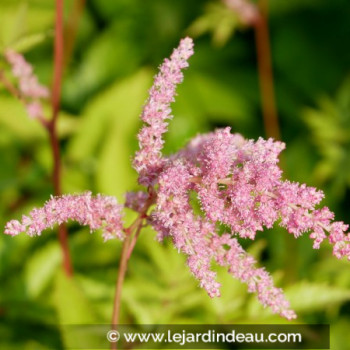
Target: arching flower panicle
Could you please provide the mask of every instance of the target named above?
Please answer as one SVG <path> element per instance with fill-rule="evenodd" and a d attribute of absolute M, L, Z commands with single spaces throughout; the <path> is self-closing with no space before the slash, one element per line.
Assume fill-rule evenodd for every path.
<path fill-rule="evenodd" d="M 114 197 L 98 195 L 94 197 L 89 192 L 79 195 L 66 195 L 59 197 L 53 197 L 41 208 L 36 208 L 32 210 L 28 216 L 23 216 L 22 221 L 13 220 L 7 223 L 5 230 L 5 234 L 15 236 L 25 231 L 29 236 L 40 235 L 46 228 L 51 228 L 56 224 L 61 224 L 70 220 L 77 221 L 79 224 L 90 227 L 91 231 L 101 229 L 105 241 L 113 238 L 124 239 L 122 216 L 122 206 L 118 204 Z"/>

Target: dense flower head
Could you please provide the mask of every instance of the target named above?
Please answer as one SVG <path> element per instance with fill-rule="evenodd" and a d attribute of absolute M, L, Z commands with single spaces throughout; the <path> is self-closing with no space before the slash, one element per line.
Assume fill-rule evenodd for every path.
<path fill-rule="evenodd" d="M 153 227 L 159 232 L 161 239 L 167 236 L 171 237 L 177 249 L 187 255 L 188 266 L 195 277 L 199 280 L 200 284 L 208 293 L 212 297 L 220 296 L 220 285 L 216 280 L 216 273 L 211 269 L 213 260 L 220 265 L 227 267 L 229 272 L 236 278 L 247 284 L 249 292 L 256 292 L 261 303 L 265 306 L 270 306 L 273 311 L 289 319 L 295 318 L 295 313 L 289 309 L 289 303 L 284 297 L 282 291 L 274 286 L 272 279 L 264 269 L 255 267 L 255 260 L 245 252 L 236 239 L 229 234 L 219 235 L 216 231 L 215 220 L 211 220 L 206 216 L 195 215 L 190 204 L 189 193 L 196 191 L 197 183 L 191 181 L 191 167 L 188 162 L 177 159 L 163 171 L 159 177 L 159 186 L 157 206 L 152 215 L 152 220 L 157 224 Z M 222 175 L 222 172 L 214 168 L 215 175 Z M 226 133 L 227 129 L 221 135 Z"/>
<path fill-rule="evenodd" d="M 157 206 L 152 215 L 154 226 L 162 238 L 170 236 L 178 249 L 187 255 L 190 269 L 211 297 L 219 295 L 219 285 L 215 280 L 215 273 L 210 273 L 212 260 L 226 267 L 232 275 L 248 285 L 248 291 L 257 293 L 259 301 L 273 311 L 288 319 L 294 318 L 295 314 L 290 308 L 281 290 L 273 286 L 273 281 L 264 269 L 254 267 L 256 261 L 244 251 L 234 236 L 253 239 L 258 231 L 262 231 L 265 227 L 270 228 L 276 223 L 286 228 L 288 232 L 297 237 L 306 232 L 311 232 L 310 236 L 314 241 L 314 248 L 319 248 L 321 242 L 328 237 L 329 242 L 333 245 L 333 254 L 339 258 L 346 256 L 350 261 L 350 238 L 346 231 L 348 226 L 340 222 L 332 222 L 334 215 L 327 207 L 316 208 L 324 196 L 322 191 L 282 179 L 282 173 L 278 165 L 278 156 L 285 146 L 282 142 L 260 139 L 256 141 L 246 140 L 240 135 L 230 133 L 230 128 L 224 128 L 208 134 L 195 137 L 184 149 L 169 157 L 165 168 L 158 177 L 158 191 Z M 195 216 L 191 203 L 191 197 L 196 194 L 203 214 Z M 217 224 L 223 224 L 230 228 L 230 234 L 219 235 L 216 231 Z"/>
<path fill-rule="evenodd" d="M 135 156 L 133 164 L 139 175 L 139 180 L 140 184 L 147 185 L 153 184 L 158 174 L 164 163 L 161 152 L 163 145 L 162 135 L 167 131 L 167 122 L 164 120 L 172 118 L 170 105 L 174 100 L 176 85 L 182 82 L 183 78 L 182 70 L 188 66 L 187 60 L 193 53 L 193 41 L 189 38 L 184 38 L 180 43 L 178 48 L 173 51 L 170 59 L 165 59 L 163 63 L 160 67 L 158 75 L 155 77 L 153 85 L 149 92 L 149 97 L 144 107 L 141 118 L 145 124 L 138 134 L 140 149 Z"/>
<path fill-rule="evenodd" d="M 188 191 L 194 186 L 190 181 L 191 175 L 186 166 L 179 162 L 175 162 L 174 164 L 163 171 L 159 179 L 159 189 L 157 203 L 157 207 L 153 214 L 153 217 L 159 226 L 163 226 L 165 230 L 161 230 L 160 233 L 163 237 L 167 235 L 172 238 L 176 248 L 188 256 L 188 264 L 192 272 L 199 280 L 201 285 L 208 293 L 212 297 L 220 295 L 219 290 L 220 285 L 215 279 L 216 273 L 211 270 L 211 266 L 212 252 L 207 241 L 211 236 L 211 232 L 215 231 L 215 226 L 208 221 L 195 216 L 188 200 Z"/>
<path fill-rule="evenodd" d="M 324 195 L 317 189 L 282 179 L 282 172 L 278 165 L 279 154 L 285 147 L 284 143 L 270 139 L 247 140 L 238 134 L 232 134 L 230 128 L 220 129 L 208 134 L 196 136 L 186 147 L 175 154 L 165 157 L 160 152 L 163 145 L 162 134 L 168 129 L 164 120 L 170 117 L 169 103 L 173 101 L 175 90 L 175 84 L 182 81 L 181 67 L 187 67 L 187 59 L 192 53 L 192 41 L 187 38 L 182 41 L 178 49 L 174 51 L 170 61 L 165 60 L 155 81 L 141 118 L 146 124 L 139 133 L 140 151 L 135 155 L 134 166 L 139 174 L 139 183 L 155 188 L 157 193 L 155 209 L 149 214 L 148 221 L 158 233 L 159 241 L 169 236 L 178 250 L 186 255 L 190 270 L 211 297 L 220 295 L 220 285 L 216 280 L 216 275 L 211 266 L 212 262 L 225 266 L 232 275 L 248 285 L 248 291 L 257 293 L 259 301 L 273 311 L 288 319 L 296 317 L 280 289 L 274 287 L 272 279 L 264 269 L 255 267 L 256 261 L 245 252 L 239 244 L 237 237 L 255 239 L 256 233 L 266 228 L 271 228 L 276 223 L 286 228 L 288 232 L 297 237 L 306 232 L 310 232 L 310 236 L 314 241 L 314 248 L 319 248 L 321 242 L 327 238 L 332 245 L 334 255 L 339 258 L 346 256 L 350 259 L 349 235 L 345 233 L 348 227 L 341 222 L 332 222 L 333 215 L 328 208 L 317 208 Z M 227 1 L 227 5 L 235 9 L 246 23 L 256 20 L 258 13 L 255 6 L 244 0 Z M 138 193 L 130 197 L 128 206 L 138 209 L 134 203 L 136 198 L 143 202 L 145 197 Z M 195 213 L 193 206 L 194 197 L 202 213 Z M 217 232 L 217 228 L 224 226 L 229 231 L 222 235 Z"/>
<path fill-rule="evenodd" d="M 94 197 L 89 192 L 79 195 L 66 195 L 59 197 L 53 197 L 41 208 L 33 209 L 28 216 L 24 215 L 21 221 L 13 220 L 7 223 L 5 230 L 6 234 L 14 236 L 26 231 L 29 236 L 40 235 L 42 231 L 48 228 L 52 228 L 56 224 L 61 224 L 70 220 L 77 221 L 79 224 L 89 226 L 91 230 L 103 229 L 103 236 L 105 241 L 114 238 L 123 239 L 124 235 L 123 231 L 122 214 L 122 206 L 118 204 L 114 197 L 98 195 Z"/>
<path fill-rule="evenodd" d="M 34 75 L 32 66 L 28 63 L 22 55 L 12 50 L 7 50 L 5 53 L 5 57 L 8 62 L 11 66 L 13 76 L 18 79 L 18 86 L 20 97 L 24 100 L 27 112 L 31 118 L 41 118 L 43 114 L 42 108 L 41 99 L 45 99 L 49 97 L 49 92 L 48 88 L 42 85 L 38 82 L 38 78 Z"/>

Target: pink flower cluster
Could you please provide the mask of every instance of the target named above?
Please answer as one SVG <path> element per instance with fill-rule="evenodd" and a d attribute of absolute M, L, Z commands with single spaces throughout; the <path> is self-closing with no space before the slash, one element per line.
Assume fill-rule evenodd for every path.
<path fill-rule="evenodd" d="M 333 215 L 328 208 L 316 209 L 324 194 L 314 188 L 282 180 L 278 160 L 279 155 L 285 146 L 282 142 L 275 142 L 271 139 L 247 140 L 238 134 L 230 134 L 230 128 L 218 130 L 212 133 L 195 137 L 184 149 L 169 157 L 162 157 L 160 153 L 162 142 L 159 135 L 165 131 L 163 122 L 170 112 L 164 112 L 165 106 L 154 105 L 155 101 L 171 101 L 174 92 L 172 75 L 168 84 L 163 80 L 168 78 L 163 71 L 160 89 L 158 75 L 142 117 L 150 125 L 142 129 L 139 136 L 141 150 L 137 153 L 135 162 L 142 184 L 155 187 L 157 191 L 156 207 L 149 216 L 149 222 L 158 233 L 158 238 L 171 237 L 176 248 L 187 255 L 189 268 L 211 297 L 220 295 L 216 274 L 211 267 L 212 262 L 225 266 L 232 275 L 247 284 L 249 292 L 256 292 L 261 303 L 287 319 L 296 317 L 280 289 L 274 287 L 272 279 L 263 268 L 256 268 L 254 259 L 245 252 L 235 237 L 255 239 L 256 233 L 277 223 L 285 228 L 296 237 L 306 232 L 311 232 L 310 236 L 314 241 L 314 248 L 318 248 L 321 242 L 326 238 L 333 246 L 334 255 L 339 258 L 346 256 L 350 259 L 349 235 L 345 233 L 348 227 L 341 222 L 332 222 Z M 190 46 L 192 52 L 192 42 L 187 37 L 185 46 L 183 40 L 172 58 L 174 67 L 187 67 L 182 58 L 188 56 Z M 194 198 L 200 203 L 201 214 L 195 214 L 192 204 Z M 228 228 L 229 232 L 221 235 L 216 230 L 221 224 Z M 139 192 L 137 196 L 144 201 L 144 197 Z"/>
<path fill-rule="evenodd" d="M 248 291 L 257 293 L 259 301 L 274 312 L 288 319 L 297 317 L 280 289 L 275 287 L 272 279 L 265 269 L 255 267 L 256 262 L 239 244 L 238 239 L 255 239 L 256 233 L 277 223 L 296 237 L 309 231 L 316 250 L 326 238 L 333 247 L 333 254 L 338 258 L 346 257 L 350 260 L 350 236 L 346 231 L 349 227 L 342 222 L 332 222 L 334 214 L 326 207 L 317 208 L 324 194 L 314 188 L 283 180 L 277 157 L 286 145 L 269 139 L 247 140 L 238 134 L 231 134 L 230 128 L 220 129 L 208 134 L 195 137 L 185 148 L 167 158 L 160 153 L 163 145 L 162 135 L 167 129 L 166 119 L 171 118 L 169 105 L 174 99 L 176 85 L 184 79 L 180 70 L 188 66 L 187 60 L 193 52 L 193 41 L 189 38 L 184 38 L 169 60 L 165 60 L 151 90 L 141 118 L 145 123 L 138 136 L 140 150 L 136 153 L 133 164 L 139 175 L 140 184 L 147 186 L 147 191 L 131 192 L 127 193 L 125 206 L 141 213 L 141 222 L 147 215 L 147 221 L 157 231 L 159 240 L 169 237 L 179 251 L 186 255 L 189 268 L 210 297 L 220 296 L 220 285 L 212 268 L 213 262 L 228 269 L 229 273 L 248 286 Z M 34 209 L 29 216 L 24 216 L 21 222 L 14 220 L 7 224 L 5 234 L 16 235 L 24 231 L 31 235 L 39 234 L 46 228 L 71 220 L 90 226 L 91 230 L 102 228 L 105 240 L 116 237 L 122 239 L 127 231 L 123 229 L 121 207 L 114 198 L 102 196 L 92 197 L 90 192 L 82 195 L 69 195 L 50 199 L 42 209 Z M 17 76 L 30 75 L 32 70 L 15 55 L 14 66 Z M 225 233 L 220 232 L 225 226 Z"/>
<path fill-rule="evenodd" d="M 18 79 L 18 86 L 21 97 L 25 102 L 26 108 L 28 113 L 30 117 L 35 118 L 41 118 L 43 114 L 42 105 L 40 99 L 47 98 L 49 97 L 49 90 L 44 86 L 39 83 L 37 77 L 33 73 L 33 69 L 31 65 L 27 62 L 23 56 L 11 50 L 6 50 L 5 57 L 11 66 L 13 75 Z"/>
<path fill-rule="evenodd" d="M 235 12 L 239 18 L 242 23 L 246 25 L 251 25 L 255 23 L 258 19 L 259 17 L 259 12 L 256 5 L 251 2 L 248 0 L 223 0 L 223 1 L 227 7 Z"/>
<path fill-rule="evenodd" d="M 23 216 L 21 221 L 13 220 L 7 223 L 5 230 L 5 234 L 15 236 L 22 232 L 26 232 L 29 236 L 40 235 L 42 231 L 48 228 L 52 228 L 56 224 L 61 224 L 70 220 L 77 221 L 79 224 L 89 226 L 91 230 L 101 229 L 105 241 L 114 238 L 124 239 L 122 216 L 122 206 L 118 204 L 114 197 L 98 195 L 94 198 L 89 191 L 80 195 L 66 195 L 59 197 L 52 198 L 45 204 L 43 208 L 33 209 L 28 216 Z"/>
<path fill-rule="evenodd" d="M 159 188 L 156 208 L 150 218 L 150 222 L 158 233 L 158 238 L 163 239 L 169 235 L 172 239 L 176 248 L 187 255 L 189 268 L 193 274 L 200 282 L 200 286 L 204 288 L 211 297 L 220 296 L 220 285 L 216 279 L 216 275 L 211 266 L 213 261 L 222 266 L 227 267 L 229 272 L 236 278 L 247 284 L 249 292 L 256 292 L 261 303 L 265 306 L 269 306 L 275 312 L 289 319 L 295 318 L 295 313 L 289 309 L 289 304 L 280 289 L 274 287 L 272 279 L 264 269 L 255 267 L 255 260 L 245 252 L 236 239 L 229 234 L 219 235 L 216 231 L 217 220 L 211 220 L 209 215 L 195 215 L 190 202 L 191 193 L 198 193 L 198 188 L 205 186 L 200 178 L 197 165 L 183 159 L 176 159 L 159 175 Z M 213 172 L 220 174 L 221 170 L 214 167 Z M 214 182 L 215 191 L 219 184 Z"/>

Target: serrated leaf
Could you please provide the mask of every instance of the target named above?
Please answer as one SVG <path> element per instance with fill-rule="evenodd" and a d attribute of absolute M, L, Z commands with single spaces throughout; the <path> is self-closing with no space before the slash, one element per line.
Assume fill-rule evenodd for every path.
<path fill-rule="evenodd" d="M 286 289 L 286 295 L 291 304 L 291 307 L 297 312 L 309 312 L 314 311 L 325 310 L 331 306 L 335 306 L 340 304 L 346 301 L 350 300 L 350 290 L 343 288 L 330 286 L 325 284 L 302 282 L 294 285 Z"/>
<path fill-rule="evenodd" d="M 197 18 L 190 26 L 187 31 L 188 31 L 190 35 L 196 37 L 204 34 L 208 32 L 212 33 L 213 43 L 218 46 L 224 46 L 237 28 L 241 26 L 236 13 L 223 4 L 214 2 L 206 5 L 205 11 L 203 15 Z"/>
<path fill-rule="evenodd" d="M 337 200 L 341 199 L 344 195 L 349 184 L 350 162 L 350 81 L 348 77 L 344 82 L 334 98 L 324 97 L 320 99 L 318 108 L 308 108 L 304 110 L 304 119 L 311 131 L 312 139 L 322 157 L 316 166 L 314 172 L 314 176 L 318 183 L 324 186 L 327 183 L 330 189 L 330 193 L 328 197 Z"/>

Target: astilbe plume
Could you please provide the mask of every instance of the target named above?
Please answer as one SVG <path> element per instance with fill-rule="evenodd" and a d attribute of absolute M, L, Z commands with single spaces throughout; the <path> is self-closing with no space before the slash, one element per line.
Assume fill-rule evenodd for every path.
<path fill-rule="evenodd" d="M 43 208 L 33 209 L 28 216 L 23 216 L 21 222 L 14 220 L 8 222 L 5 228 L 5 233 L 14 236 L 22 232 L 26 232 L 30 236 L 41 235 L 42 231 L 48 228 L 52 228 L 56 224 L 61 224 L 70 220 L 77 221 L 80 225 L 89 226 L 91 230 L 103 229 L 103 236 L 105 241 L 114 238 L 124 239 L 122 216 L 122 206 L 118 204 L 115 197 L 98 195 L 93 197 L 90 192 L 78 195 L 67 195 L 52 198 L 45 204 Z"/>
<path fill-rule="evenodd" d="M 34 75 L 33 71 L 33 67 L 28 63 L 22 55 L 12 50 L 8 49 L 5 53 L 5 57 L 8 62 L 11 66 L 13 76 L 18 79 L 18 89 L 20 96 L 19 96 L 24 102 L 28 115 L 34 119 L 43 117 L 42 101 L 41 100 L 49 97 L 49 92 L 48 88 L 42 85 L 38 82 L 38 78 Z"/>
<path fill-rule="evenodd" d="M 165 60 L 161 66 L 159 74 L 155 77 L 153 86 L 150 90 L 148 100 L 144 107 L 141 118 L 146 124 L 140 131 L 138 135 L 140 150 L 136 153 L 133 164 L 139 175 L 139 182 L 144 185 L 153 184 L 154 180 L 162 168 L 164 161 L 160 152 L 163 146 L 162 134 L 166 133 L 168 123 L 164 120 L 172 118 L 171 114 L 170 103 L 174 101 L 176 85 L 182 82 L 183 78 L 182 69 L 188 66 L 187 60 L 193 53 L 193 43 L 190 39 L 185 39 L 180 42 L 178 49 L 175 49 L 170 58 Z"/>
<path fill-rule="evenodd" d="M 282 172 L 278 166 L 278 156 L 285 147 L 284 143 L 260 138 L 256 141 L 244 139 L 241 135 L 231 133 L 230 128 L 220 129 L 208 134 L 195 137 L 188 145 L 175 154 L 165 157 L 161 152 L 164 143 L 162 136 L 167 130 L 167 119 L 171 118 L 170 103 L 174 101 L 176 85 L 184 79 L 180 70 L 188 66 L 187 60 L 193 54 L 193 41 L 189 38 L 184 38 L 169 60 L 165 60 L 150 92 L 150 96 L 145 105 L 141 117 L 145 124 L 140 131 L 138 137 L 140 149 L 135 155 L 133 165 L 139 175 L 139 183 L 147 187 L 147 191 L 127 192 L 125 206 L 141 214 L 138 223 L 145 219 L 156 230 L 159 241 L 169 236 L 176 248 L 187 256 L 187 262 L 190 270 L 211 297 L 220 296 L 220 285 L 211 266 L 213 262 L 228 269 L 229 273 L 247 285 L 249 292 L 255 292 L 262 305 L 270 307 L 272 311 L 288 319 L 297 317 L 280 289 L 275 287 L 272 279 L 265 269 L 256 267 L 256 261 L 239 245 L 238 238 L 255 239 L 256 233 L 277 223 L 296 237 L 309 231 L 314 243 L 314 248 L 318 249 L 322 241 L 327 239 L 333 247 L 333 254 L 338 258 L 346 257 L 350 260 L 350 237 L 345 231 L 349 227 L 342 222 L 332 222 L 334 214 L 327 208 L 315 208 L 323 198 L 323 191 L 281 179 Z M 38 234 L 44 229 L 71 219 L 95 229 L 103 227 L 105 239 L 116 237 L 122 239 L 131 229 L 123 229 L 121 208 L 113 198 L 101 196 L 92 197 L 90 193 L 75 196 L 69 195 L 52 199 L 41 209 L 34 209 L 28 217 L 23 217 L 22 222 L 14 220 L 7 224 L 5 232 L 13 236 L 25 230 L 29 235 Z M 199 202 L 201 213 L 196 213 L 193 209 L 193 197 Z M 219 233 L 219 228 L 223 226 L 227 228 L 225 233 Z"/>

